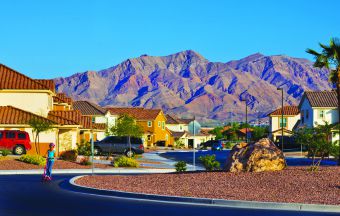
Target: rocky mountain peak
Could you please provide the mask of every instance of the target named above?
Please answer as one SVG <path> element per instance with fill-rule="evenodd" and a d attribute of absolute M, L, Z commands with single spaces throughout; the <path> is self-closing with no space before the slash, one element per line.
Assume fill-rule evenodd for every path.
<path fill-rule="evenodd" d="M 167 113 L 175 114 L 179 116 L 189 117 L 195 115 L 204 122 L 237 120 L 242 121 L 244 117 L 244 103 L 241 98 L 247 98 L 249 107 L 249 119 L 265 117 L 270 112 L 280 106 L 280 93 L 275 89 L 279 86 L 284 88 L 286 105 L 298 103 L 304 91 L 309 90 L 323 90 L 331 88 L 327 79 L 328 71 L 314 68 L 309 60 L 283 56 L 265 56 L 259 52 L 241 59 L 223 63 L 211 62 L 198 53 L 192 50 L 187 50 L 170 55 L 158 57 L 145 55 L 135 58 L 131 58 L 115 66 L 96 72 L 79 73 L 68 77 L 55 79 L 57 91 L 66 93 L 76 100 L 88 100 L 102 105 L 121 106 L 134 106 L 150 108 L 161 108 Z"/>

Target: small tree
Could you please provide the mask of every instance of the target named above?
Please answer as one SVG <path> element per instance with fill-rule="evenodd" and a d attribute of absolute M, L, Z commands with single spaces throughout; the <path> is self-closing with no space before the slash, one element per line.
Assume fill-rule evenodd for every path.
<path fill-rule="evenodd" d="M 34 141 L 37 155 L 38 154 L 40 154 L 40 149 L 39 136 L 41 132 L 44 132 L 49 130 L 53 128 L 52 127 L 53 123 L 51 121 L 45 120 L 41 118 L 32 118 L 28 121 L 28 125 L 29 124 L 31 128 L 32 126 L 32 132 L 34 137 Z"/>
<path fill-rule="evenodd" d="M 299 143 L 306 146 L 308 150 L 308 155 L 313 158 L 312 159 L 311 171 L 317 171 L 322 161 L 325 157 L 331 153 L 334 148 L 335 144 L 331 141 L 332 131 L 333 126 L 325 122 L 325 124 L 323 125 L 317 125 L 316 127 L 312 128 L 302 128 L 295 132 L 294 137 L 295 135 L 295 140 Z"/>
<path fill-rule="evenodd" d="M 215 135 L 217 140 L 220 139 L 224 138 L 223 134 L 222 133 L 223 127 L 216 127 L 208 133 Z"/>
<path fill-rule="evenodd" d="M 132 137 L 136 137 L 141 138 L 143 135 L 143 128 L 139 125 L 137 124 L 136 120 L 132 117 L 126 114 L 121 114 L 123 115 L 120 115 L 115 126 L 113 126 L 109 129 L 109 133 L 113 135 L 120 136 L 127 136 L 130 149 L 130 153 L 131 151 L 131 143 L 130 138 Z"/>

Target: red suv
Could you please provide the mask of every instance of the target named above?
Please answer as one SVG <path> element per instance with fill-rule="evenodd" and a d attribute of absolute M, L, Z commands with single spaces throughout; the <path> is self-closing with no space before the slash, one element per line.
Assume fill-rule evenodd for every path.
<path fill-rule="evenodd" d="M 12 150 L 14 154 L 19 155 L 26 153 L 26 151 L 31 149 L 30 140 L 29 134 L 28 133 L 24 131 L 10 130 L 0 130 L 0 149 L 5 149 Z"/>

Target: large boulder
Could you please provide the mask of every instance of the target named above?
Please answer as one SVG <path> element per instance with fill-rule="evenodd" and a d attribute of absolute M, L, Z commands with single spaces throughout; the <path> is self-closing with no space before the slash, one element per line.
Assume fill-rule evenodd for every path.
<path fill-rule="evenodd" d="M 286 167 L 286 162 L 283 154 L 281 150 L 277 148 L 273 142 L 270 139 L 264 138 L 255 143 L 241 143 L 234 146 L 231 151 L 227 159 L 226 166 L 226 170 L 232 172 L 240 172 L 244 171 L 251 172 L 274 171 L 281 170 Z"/>

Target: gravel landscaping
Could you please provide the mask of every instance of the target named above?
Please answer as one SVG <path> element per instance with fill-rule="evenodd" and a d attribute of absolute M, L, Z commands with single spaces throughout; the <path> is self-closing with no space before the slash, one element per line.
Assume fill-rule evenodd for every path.
<path fill-rule="evenodd" d="M 100 176 L 86 176 L 77 180 L 76 183 L 82 185 L 97 188 L 142 193 L 176 196 L 211 198 L 234 200 L 265 201 L 272 202 L 303 203 L 340 205 L 340 167 L 320 167 L 320 171 L 316 172 L 311 172 L 306 169 L 309 167 L 289 167 L 281 171 L 252 173 L 208 172 L 196 172 L 161 174 L 155 174 L 131 176 L 114 176 L 110 175 Z"/>
<path fill-rule="evenodd" d="M 32 164 L 25 163 L 14 159 L 5 159 L 7 160 L 2 159 L 1 161 L 0 159 L 0 170 L 27 170 L 38 169 L 42 169 L 45 167 Z M 89 169 L 93 166 L 89 165 L 87 166 L 72 162 L 60 160 L 56 160 L 53 169 Z M 97 168 L 113 168 L 112 166 L 103 164 L 95 164 L 96 169 Z"/>

